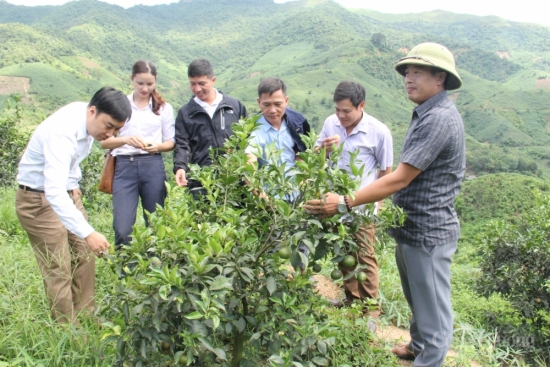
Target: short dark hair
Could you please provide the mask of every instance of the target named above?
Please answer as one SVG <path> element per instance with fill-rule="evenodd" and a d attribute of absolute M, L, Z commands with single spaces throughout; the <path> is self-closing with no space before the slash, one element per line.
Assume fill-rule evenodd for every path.
<path fill-rule="evenodd" d="M 122 92 L 111 87 L 106 86 L 97 91 L 93 96 L 87 107 L 95 106 L 97 114 L 105 113 L 117 121 L 122 121 L 126 122 L 130 119 L 132 112 L 130 103 L 128 97 L 123 94 Z"/>
<path fill-rule="evenodd" d="M 204 59 L 195 59 L 189 64 L 188 69 L 188 77 L 197 77 L 206 76 L 211 79 L 214 75 L 212 64 L 208 60 Z"/>
<path fill-rule="evenodd" d="M 258 97 L 260 98 L 262 94 L 267 94 L 270 96 L 278 90 L 282 90 L 283 93 L 286 97 L 286 85 L 281 79 L 269 77 L 270 78 L 265 78 L 261 80 L 258 89 Z"/>
<path fill-rule="evenodd" d="M 366 92 L 364 87 L 360 84 L 355 82 L 349 81 L 343 81 L 338 84 L 335 90 L 333 98 L 333 102 L 338 102 L 347 99 L 349 99 L 353 106 L 357 108 L 361 102 L 365 101 Z"/>
<path fill-rule="evenodd" d="M 447 86 L 449 78 L 449 73 L 446 71 L 437 67 L 431 66 L 430 68 L 430 72 L 432 76 L 436 76 L 437 73 L 441 72 L 445 72 L 446 74 L 444 82 L 444 89 L 447 89 Z"/>

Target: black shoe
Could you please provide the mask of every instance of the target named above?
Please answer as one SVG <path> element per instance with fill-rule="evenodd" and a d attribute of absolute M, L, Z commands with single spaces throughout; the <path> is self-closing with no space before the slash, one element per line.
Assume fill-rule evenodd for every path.
<path fill-rule="evenodd" d="M 329 300 L 330 304 L 334 307 L 337 308 L 341 308 L 350 306 L 352 304 L 353 300 L 346 297 L 347 298 L 345 298 L 341 300 Z"/>

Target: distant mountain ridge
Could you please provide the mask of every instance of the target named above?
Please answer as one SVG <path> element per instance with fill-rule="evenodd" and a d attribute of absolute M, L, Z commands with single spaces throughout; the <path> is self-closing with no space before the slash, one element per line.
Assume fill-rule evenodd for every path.
<path fill-rule="evenodd" d="M 157 64 L 159 71 L 158 89 L 176 109 L 191 97 L 187 84 L 186 67 L 193 58 L 204 57 L 213 62 L 218 80 L 216 86 L 242 100 L 252 111 L 256 110 L 256 87 L 261 77 L 278 76 L 287 82 L 291 105 L 304 113 L 318 130 L 326 117 L 332 113 L 332 92 L 339 81 L 347 78 L 362 82 L 367 88 L 367 112 L 388 124 L 394 134 L 396 154 L 400 149 L 413 106 L 406 98 L 401 79 L 393 69 L 394 63 L 416 44 L 427 41 L 441 42 L 453 51 L 465 86 L 452 95 L 464 119 L 468 135 L 468 169 L 470 174 L 514 172 L 550 178 L 550 42 L 550 27 L 514 22 L 494 17 L 479 17 L 438 11 L 407 15 L 389 15 L 366 10 L 349 10 L 329 0 L 307 0 L 276 4 L 269 0 L 198 0 L 153 6 L 135 6 L 128 9 L 95 0 L 78 0 L 59 6 L 22 7 L 0 1 L 0 105 L 12 93 L 23 94 L 30 120 L 34 121 L 69 101 L 89 99 L 91 93 L 102 85 L 109 84 L 129 92 L 129 68 L 138 59 L 149 59 Z"/>

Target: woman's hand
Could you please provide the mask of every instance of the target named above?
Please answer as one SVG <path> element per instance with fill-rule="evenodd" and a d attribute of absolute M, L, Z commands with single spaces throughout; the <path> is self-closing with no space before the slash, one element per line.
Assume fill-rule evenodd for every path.
<path fill-rule="evenodd" d="M 143 149 L 147 147 L 147 143 L 145 142 L 140 138 L 136 136 L 126 136 L 125 138 L 125 142 L 126 144 L 136 148 L 145 150 L 146 149 Z"/>
<path fill-rule="evenodd" d="M 150 154 L 154 154 L 159 153 L 159 146 L 158 144 L 154 144 L 148 143 L 144 148 L 140 148 Z"/>

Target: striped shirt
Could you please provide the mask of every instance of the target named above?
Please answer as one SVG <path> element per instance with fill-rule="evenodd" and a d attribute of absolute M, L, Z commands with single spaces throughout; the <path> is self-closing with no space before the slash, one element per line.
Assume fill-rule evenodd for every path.
<path fill-rule="evenodd" d="M 465 170 L 466 159 L 463 121 L 453 102 L 449 100 L 445 91 L 435 95 L 414 109 L 411 123 L 406 135 L 399 161 L 413 166 L 422 171 L 408 186 L 393 195 L 393 203 L 404 210 L 408 216 L 403 227 L 389 229 L 388 233 L 400 244 L 406 244 L 416 246 L 429 246 L 440 245 L 458 240 L 460 233 L 460 226 L 454 207 L 455 196 L 459 193 Z"/>

